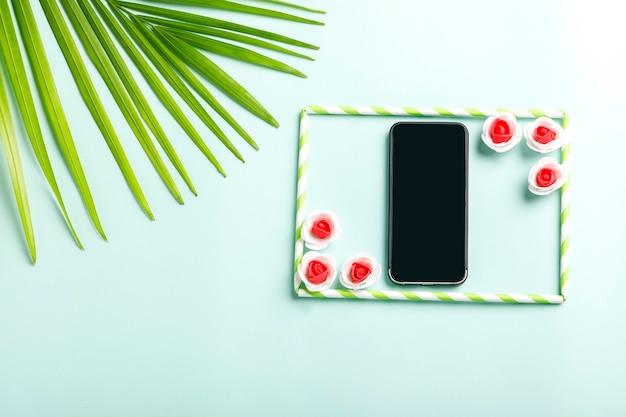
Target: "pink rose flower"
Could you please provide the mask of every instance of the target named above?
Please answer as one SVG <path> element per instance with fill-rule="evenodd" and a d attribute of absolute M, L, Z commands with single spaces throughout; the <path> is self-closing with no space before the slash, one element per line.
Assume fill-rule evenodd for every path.
<path fill-rule="evenodd" d="M 371 286 L 380 278 L 382 269 L 381 265 L 376 260 L 373 256 L 367 253 L 361 253 L 347 259 L 344 263 L 342 267 L 341 273 L 339 278 L 342 285 L 347 288 L 355 290 L 365 288 Z"/>
<path fill-rule="evenodd" d="M 335 214 L 329 211 L 314 211 L 309 214 L 305 220 L 301 231 L 301 235 L 306 247 L 313 250 L 321 250 L 325 248 L 340 235 L 341 231 L 338 220 Z"/>
<path fill-rule="evenodd" d="M 564 183 L 567 176 L 564 167 L 552 158 L 547 157 L 540 160 L 531 168 L 528 179 L 529 186 L 528 187 L 531 192 L 537 195 L 546 195 L 561 187 Z"/>
<path fill-rule="evenodd" d="M 559 148 L 562 146 L 563 142 L 564 131 L 562 127 L 552 119 L 545 117 L 541 117 L 526 125 L 525 130 L 525 134 L 527 145 L 534 150 L 541 153 L 546 153 Z"/>
<path fill-rule="evenodd" d="M 297 270 L 297 275 L 309 291 L 322 291 L 330 288 L 336 277 L 337 273 L 336 266 L 336 262 L 333 256 L 329 254 L 322 254 L 318 252 L 313 251 L 305 253 L 302 260 Z"/>
<path fill-rule="evenodd" d="M 481 137 L 484 143 L 490 148 L 499 153 L 507 151 L 514 147 L 521 140 L 521 128 L 514 115 L 508 112 L 502 112 L 495 116 L 490 117 L 486 119 L 483 125 L 483 131 Z"/>

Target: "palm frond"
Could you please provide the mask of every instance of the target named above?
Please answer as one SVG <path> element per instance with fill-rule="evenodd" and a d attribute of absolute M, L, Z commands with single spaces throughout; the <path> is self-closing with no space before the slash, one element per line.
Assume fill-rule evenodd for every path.
<path fill-rule="evenodd" d="M 123 145 L 95 86 L 83 57 L 83 51 L 91 62 L 142 149 L 173 197 L 182 204 L 183 198 L 161 154 L 165 155 L 192 193 L 197 194 L 194 184 L 162 126 L 161 121 L 125 60 L 129 58 L 167 111 L 195 145 L 222 175 L 227 175 L 205 140 L 190 121 L 177 99 L 181 99 L 222 145 L 243 162 L 243 156 L 220 126 L 223 122 L 255 149 L 260 149 L 253 138 L 212 93 L 211 88 L 218 89 L 234 103 L 272 126 L 278 127 L 279 123 L 257 98 L 211 58 L 216 55 L 304 78 L 305 74 L 289 64 L 269 55 L 273 53 L 308 60 L 314 59 L 292 48 L 319 49 L 316 45 L 273 32 L 208 16 L 211 10 L 236 14 L 243 14 L 313 25 L 324 25 L 320 21 L 274 9 L 225 0 L 145 0 L 162 6 L 118 0 L 38 0 L 83 100 L 140 208 L 153 221 L 154 216 L 126 154 Z M 25 63 L 27 58 L 41 103 L 56 144 L 70 173 L 93 225 L 101 236 L 106 239 L 71 131 L 71 122 L 65 114 L 29 0 L 0 0 L 0 62 L 6 69 L 8 80 L 33 152 L 62 212 L 69 229 L 78 246 L 82 246 L 67 213 L 47 152 Z M 36 258 L 34 235 L 24 180 L 4 80 L 0 79 L 0 135 L 28 248 L 34 263 Z M 264 3 L 301 12 L 323 14 L 323 11 L 280 0 L 257 0 Z M 197 6 L 198 13 L 190 13 L 176 8 L 182 6 Z M 19 47 L 18 26 L 24 51 Z M 11 14 L 12 3 L 16 25 Z M 251 48 L 264 49 L 263 53 Z"/>
<path fill-rule="evenodd" d="M 33 264 L 36 262 L 36 249 L 34 233 L 22 166 L 18 148 L 16 135 L 14 130 L 4 78 L 0 69 L 0 138 L 7 162 L 8 167 L 20 218 L 31 260 Z"/>

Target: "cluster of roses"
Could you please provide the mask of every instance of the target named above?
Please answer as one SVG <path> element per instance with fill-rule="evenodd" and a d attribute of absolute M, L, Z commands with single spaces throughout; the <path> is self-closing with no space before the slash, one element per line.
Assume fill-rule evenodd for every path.
<path fill-rule="evenodd" d="M 341 233 L 338 220 L 335 214 L 329 211 L 314 211 L 309 214 L 305 220 L 301 232 L 301 236 L 306 247 L 312 250 L 305 253 L 296 273 L 309 291 L 323 291 L 330 288 L 337 275 L 336 261 L 332 255 L 318 252 L 324 249 L 332 242 L 338 238 Z M 372 285 L 380 278 L 382 269 L 380 265 L 370 253 L 361 253 L 350 257 L 344 262 L 339 275 L 340 283 L 346 288 L 353 290 L 363 289 Z"/>
<path fill-rule="evenodd" d="M 483 126 L 482 140 L 490 148 L 497 152 L 504 152 L 510 150 L 521 140 L 522 130 L 514 115 L 508 112 L 502 112 L 495 116 L 489 117 L 485 122 Z M 532 149 L 541 153 L 546 153 L 559 148 L 563 145 L 564 129 L 552 119 L 545 117 L 540 117 L 533 122 L 527 124 L 524 130 L 527 145 Z M 561 187 L 564 183 L 567 176 L 564 167 L 551 157 L 541 158 L 531 169 L 528 178 L 529 190 L 536 195 L 546 195 Z"/>

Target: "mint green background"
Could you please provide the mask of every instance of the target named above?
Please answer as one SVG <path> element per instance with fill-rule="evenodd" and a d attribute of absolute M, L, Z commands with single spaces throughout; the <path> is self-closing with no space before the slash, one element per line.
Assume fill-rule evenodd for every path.
<path fill-rule="evenodd" d="M 503 154 L 496 153 L 485 146 L 480 137 L 485 118 L 467 119 L 389 117 L 385 116 L 345 116 L 311 115 L 307 169 L 306 213 L 315 210 L 332 210 L 338 217 L 342 231 L 341 237 L 323 251 L 335 257 L 339 266 L 349 257 L 361 252 L 370 252 L 383 266 L 384 276 L 370 289 L 442 291 L 485 292 L 535 294 L 559 294 L 560 209 L 560 192 L 538 197 L 528 192 L 528 172 L 539 159 L 550 156 L 560 161 L 559 150 L 541 155 L 529 149 L 524 143 Z M 388 136 L 391 125 L 402 120 L 415 121 L 461 121 L 468 129 L 469 188 L 468 227 L 468 261 L 469 277 L 462 286 L 399 287 L 387 279 Z M 438 153 L 433 155 L 440 167 L 421 181 L 436 181 L 442 176 L 439 172 L 447 169 L 447 144 L 442 140 Z M 416 204 L 423 204 L 419 180 L 412 190 Z M 415 164 L 424 163 L 420 157 L 416 156 Z M 530 121 L 520 120 L 521 129 Z M 343 288 L 337 280 L 332 288 Z M 419 235 L 416 240 L 426 242 Z"/>
<path fill-rule="evenodd" d="M 309 0 L 305 3 L 328 10 L 323 28 L 247 18 L 239 21 L 260 24 L 321 45 L 314 62 L 285 59 L 309 75 L 308 81 L 223 60 L 224 66 L 269 108 L 283 125 L 277 131 L 229 104 L 262 148 L 257 153 L 240 140 L 236 141 L 247 161 L 243 166 L 201 129 L 230 176 L 223 180 L 163 112 L 164 125 L 201 194 L 196 198 L 183 189 L 186 205 L 181 207 L 168 194 L 118 113 L 111 111 L 157 219 L 148 222 L 132 198 L 69 77 L 69 73 L 48 31 L 43 31 L 76 139 L 109 240 L 103 243 L 91 226 L 56 153 L 51 154 L 70 212 L 87 251 L 75 247 L 31 154 L 22 148 L 39 254 L 37 266 L 29 266 L 3 159 L 0 168 L 0 416 L 44 416 L 381 416 L 529 415 L 620 416 L 625 414 L 626 338 L 622 329 L 625 315 L 624 214 L 626 177 L 621 170 L 626 144 L 620 125 L 626 108 L 624 5 L 615 1 L 523 1 L 377 2 Z M 572 113 L 571 298 L 562 306 L 518 306 L 296 299 L 291 290 L 298 113 L 307 104 L 546 108 L 564 108 Z M 317 118 L 312 121 L 312 134 L 347 129 L 338 122 Z M 500 164 L 507 158 L 524 165 L 533 159 L 520 148 L 486 163 Z M 472 262 L 507 269 L 510 263 L 478 255 Z M 375 148 L 354 149 L 364 161 L 376 160 Z M 356 213 L 366 210 L 343 202 L 338 209 Z M 534 237 L 521 235 L 516 243 L 528 248 Z M 523 284 L 502 277 L 503 290 Z M 486 282 L 497 284 L 501 278 L 485 271 Z M 539 269 L 554 268 L 552 260 L 536 262 Z M 345 234 L 342 244 L 358 243 L 357 236 Z M 372 199 L 371 215 L 380 214 L 381 204 Z M 473 182 L 472 193 L 488 192 Z M 521 181 L 516 173 L 501 180 Z"/>

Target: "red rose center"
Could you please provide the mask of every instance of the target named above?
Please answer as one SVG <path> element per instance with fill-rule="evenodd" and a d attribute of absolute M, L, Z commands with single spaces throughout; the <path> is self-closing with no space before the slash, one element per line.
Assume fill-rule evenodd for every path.
<path fill-rule="evenodd" d="M 353 284 L 358 284 L 362 282 L 369 277 L 372 271 L 372 267 L 370 262 L 366 260 L 358 260 L 352 263 L 350 273 L 350 278 Z"/>
<path fill-rule="evenodd" d="M 319 219 L 314 222 L 312 226 L 311 231 L 315 236 L 321 239 L 325 239 L 325 238 L 329 237 L 332 232 L 333 226 L 331 219 Z"/>
<path fill-rule="evenodd" d="M 533 133 L 533 139 L 537 142 L 541 144 L 546 144 L 551 142 L 555 140 L 556 136 L 556 132 L 549 128 L 544 126 L 538 126 Z"/>
<path fill-rule="evenodd" d="M 489 134 L 493 142 L 497 144 L 504 143 L 508 142 L 512 137 L 511 127 L 507 121 L 499 118 L 496 118 L 491 125 L 489 130 Z"/>
<path fill-rule="evenodd" d="M 316 260 L 313 260 L 309 263 L 307 272 L 308 280 L 313 284 L 320 284 L 326 281 L 328 277 L 329 273 L 329 269 L 327 265 L 320 261 Z"/>
<path fill-rule="evenodd" d="M 556 174 L 553 169 L 547 168 L 541 168 L 536 175 L 536 182 L 539 187 L 548 187 L 554 184 L 557 179 Z"/>

